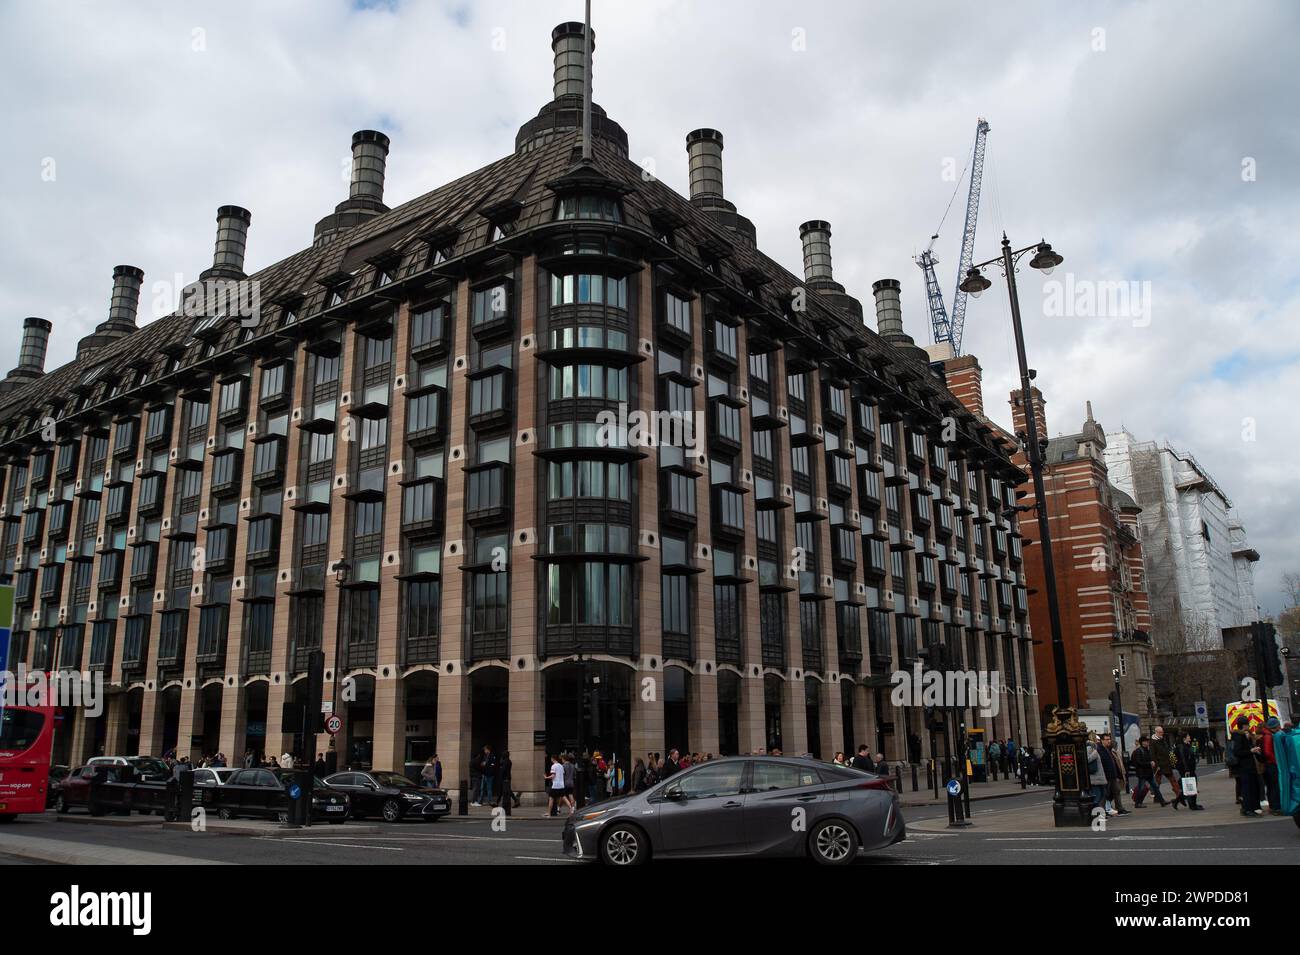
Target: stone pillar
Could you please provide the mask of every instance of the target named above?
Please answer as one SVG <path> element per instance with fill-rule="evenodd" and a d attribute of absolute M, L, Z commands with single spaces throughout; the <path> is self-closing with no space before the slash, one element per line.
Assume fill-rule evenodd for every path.
<path fill-rule="evenodd" d="M 128 693 L 117 693 L 105 698 L 105 711 L 102 717 L 106 722 L 106 729 L 103 755 L 125 754 L 127 745 L 128 713 Z"/>
<path fill-rule="evenodd" d="M 834 753 L 844 747 L 844 735 L 841 686 L 836 679 L 823 683 L 819 697 L 819 705 L 821 749 L 820 759 L 833 759 Z"/>
<path fill-rule="evenodd" d="M 228 684 L 223 691 L 221 721 L 218 750 L 226 755 L 229 765 L 233 766 L 242 765 L 243 755 L 247 747 L 246 737 L 247 717 L 247 689 L 237 679 L 234 687 Z"/>
<path fill-rule="evenodd" d="M 142 703 L 139 733 L 136 744 L 138 752 L 125 755 L 144 755 L 161 756 L 163 724 L 162 715 L 162 692 L 153 688 L 152 682 L 145 690 Z M 156 653 L 156 649 L 151 649 L 151 655 Z"/>
<path fill-rule="evenodd" d="M 781 708 L 782 752 L 787 755 L 801 755 L 808 751 L 807 722 L 805 690 L 805 680 L 801 679 L 788 679 L 783 683 Z"/>
<path fill-rule="evenodd" d="M 444 769 L 444 786 L 454 793 L 458 791 L 459 781 L 469 779 L 471 717 L 468 676 L 462 672 L 461 660 L 443 661 L 439 683 L 437 709 L 436 746 Z"/>
<path fill-rule="evenodd" d="M 176 750 L 177 758 L 187 756 L 194 762 L 201 758 L 200 747 L 191 746 L 192 736 L 203 732 L 202 690 L 198 687 L 196 679 L 188 675 L 182 683 Z"/>
<path fill-rule="evenodd" d="M 374 682 L 373 748 L 372 763 L 375 769 L 402 773 L 405 765 L 405 717 L 406 711 L 405 684 L 395 666 L 382 664 Z M 315 751 L 323 751 L 323 747 Z"/>

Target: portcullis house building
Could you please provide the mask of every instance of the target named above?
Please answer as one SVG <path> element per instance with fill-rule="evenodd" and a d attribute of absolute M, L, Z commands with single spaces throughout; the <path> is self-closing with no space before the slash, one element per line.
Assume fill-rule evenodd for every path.
<path fill-rule="evenodd" d="M 324 698 L 342 720 L 337 763 L 396 769 L 438 751 L 453 781 L 484 742 L 512 753 L 516 790 L 540 789 L 546 752 L 596 747 L 620 757 L 649 751 L 748 752 L 768 746 L 829 757 L 862 741 L 896 759 L 924 732 L 921 708 L 891 706 L 889 677 L 941 642 L 960 667 L 998 670 L 1005 686 L 996 716 L 965 715 L 992 735 L 1026 737 L 1014 695 L 1033 679 L 1012 487 L 1024 479 L 988 427 L 964 409 L 904 331 L 896 281 L 875 283 L 877 331 L 832 274 L 828 223 L 803 224 L 804 276 L 792 275 L 758 250 L 754 227 L 723 194 L 721 133 L 703 128 L 687 136 L 691 198 L 682 197 L 629 161 L 625 130 L 593 105 L 590 159 L 582 159 L 583 26 L 567 23 L 554 30 L 555 97 L 518 131 L 513 153 L 461 179 L 391 209 L 383 193 L 388 137 L 370 130 L 356 134 L 350 196 L 319 222 L 309 248 L 248 276 L 243 262 L 250 213 L 222 206 L 211 278 L 256 290 L 260 308 L 188 308 L 138 329 L 139 269 L 118 267 L 109 316 L 67 366 L 42 374 L 47 323 L 29 319 L 21 361 L 0 390 L 0 452 L 4 453 L 0 558 L 18 590 L 16 658 L 35 668 L 102 672 L 110 693 L 103 717 L 68 712 L 59 733 L 59 758 L 74 763 L 93 753 L 326 751 L 328 739 L 297 740 L 284 721 L 285 703 L 305 697 L 309 654 L 325 653 Z M 637 412 L 670 420 L 669 441 L 646 440 Z"/>

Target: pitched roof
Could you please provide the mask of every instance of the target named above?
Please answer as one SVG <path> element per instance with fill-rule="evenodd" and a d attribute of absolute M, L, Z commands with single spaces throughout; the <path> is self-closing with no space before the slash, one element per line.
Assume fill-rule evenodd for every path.
<path fill-rule="evenodd" d="M 374 260 L 386 256 L 399 264 L 393 277 L 400 280 L 425 270 L 428 247 L 420 238 L 442 230 L 456 230 L 451 259 L 482 251 L 493 244 L 493 212 L 514 214 L 514 235 L 554 221 L 556 193 L 547 185 L 573 169 L 580 132 L 566 129 L 379 215 L 324 243 L 298 252 L 249 276 L 258 283 L 262 304 L 299 296 L 298 318 L 320 313 L 329 293 L 322 280 L 353 274 L 348 293 L 360 294 L 373 288 Z M 675 229 L 673 252 L 699 268 L 711 263 L 718 278 L 784 314 L 786 322 L 794 326 L 804 346 L 819 357 L 847 360 L 852 338 L 879 378 L 888 368 L 891 385 L 919 403 L 939 403 L 973 432 L 975 422 L 915 350 L 895 347 L 823 295 L 809 289 L 802 315 L 783 307 L 805 282 L 656 178 L 647 179 L 642 168 L 628 159 L 616 144 L 596 136 L 592 156 L 596 170 L 621 187 L 624 225 L 657 236 L 654 220 L 663 209 L 682 225 Z M 183 351 L 182 367 L 205 359 L 210 344 L 192 341 L 194 317 L 178 311 L 144 327 L 139 331 L 0 396 L 0 421 L 19 420 L 45 407 L 53 397 L 67 394 L 93 366 L 109 365 L 107 379 L 130 375 L 142 361 L 154 360 L 153 379 L 164 373 L 167 350 Z M 229 321 L 214 349 L 218 354 L 239 343 L 242 328 Z M 284 314 L 266 319 L 256 334 L 275 332 Z M 107 397 L 107 382 L 89 403 Z M 19 426 L 3 439 L 26 432 Z"/>

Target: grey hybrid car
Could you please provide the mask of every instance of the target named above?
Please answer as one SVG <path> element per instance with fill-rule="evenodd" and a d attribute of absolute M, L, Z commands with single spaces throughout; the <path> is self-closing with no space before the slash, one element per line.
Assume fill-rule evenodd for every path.
<path fill-rule="evenodd" d="M 592 803 L 568 819 L 563 834 L 563 851 L 567 856 L 619 866 L 641 865 L 652 858 L 763 857 L 807 857 L 826 865 L 850 864 L 861 850 L 879 849 L 906 838 L 899 800 L 888 778 L 808 758 L 744 756 L 713 760 L 684 770 L 638 794 Z"/>

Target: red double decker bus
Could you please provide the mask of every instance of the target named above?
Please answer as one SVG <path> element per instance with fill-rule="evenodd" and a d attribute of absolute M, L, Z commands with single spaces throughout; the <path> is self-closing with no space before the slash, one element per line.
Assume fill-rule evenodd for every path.
<path fill-rule="evenodd" d="M 11 822 L 21 813 L 44 813 L 46 804 L 56 708 L 52 706 L 29 706 L 11 705 L 0 708 L 0 823 Z"/>

